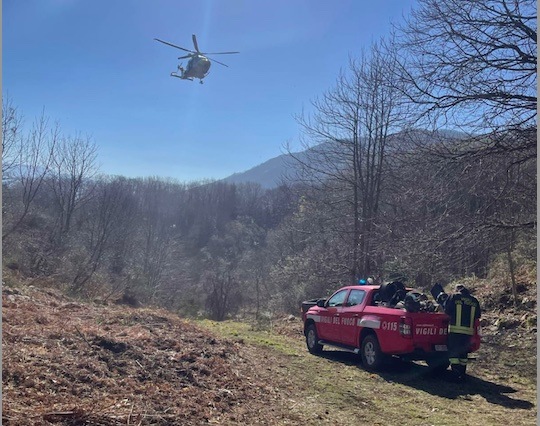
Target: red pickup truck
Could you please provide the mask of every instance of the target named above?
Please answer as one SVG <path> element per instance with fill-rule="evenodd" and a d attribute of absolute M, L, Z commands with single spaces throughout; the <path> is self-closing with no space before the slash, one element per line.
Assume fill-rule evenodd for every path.
<path fill-rule="evenodd" d="M 362 286 L 347 286 L 340 289 L 327 299 L 311 300 L 303 304 L 304 333 L 308 350 L 312 353 L 320 353 L 325 344 L 360 354 L 365 369 L 372 371 L 379 369 L 386 360 L 392 356 L 396 356 L 405 360 L 424 360 L 435 371 L 447 370 L 449 364 L 447 348 L 448 326 L 449 318 L 445 313 L 436 311 L 436 305 L 430 302 L 432 309 L 428 310 L 417 309 L 413 313 L 402 304 L 392 305 L 381 299 L 382 286 L 364 285 Z M 479 324 L 475 325 L 475 333 L 471 338 L 471 352 L 478 350 L 480 345 Z"/>

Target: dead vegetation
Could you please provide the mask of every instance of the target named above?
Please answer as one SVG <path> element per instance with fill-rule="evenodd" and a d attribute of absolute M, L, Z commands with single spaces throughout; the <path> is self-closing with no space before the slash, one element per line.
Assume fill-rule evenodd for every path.
<path fill-rule="evenodd" d="M 322 357 L 314 357 L 305 351 L 300 319 L 280 320 L 265 331 L 239 323 L 207 325 L 193 323 L 165 310 L 133 307 L 111 303 L 84 303 L 69 299 L 57 290 L 32 286 L 15 288 L 3 286 L 2 309 L 3 386 L 2 419 L 5 425 L 161 425 L 240 424 L 244 425 L 349 424 L 361 420 L 377 424 L 386 424 L 398 414 L 402 425 L 449 424 L 465 403 L 480 416 L 485 415 L 486 423 L 464 423 L 456 417 L 456 424 L 497 424 L 494 419 L 512 413 L 514 424 L 535 424 L 536 364 L 536 316 L 531 310 L 501 313 L 493 310 L 486 313 L 484 327 L 484 344 L 472 371 L 475 379 L 466 391 L 423 378 L 421 365 L 406 373 L 389 371 L 378 375 L 368 374 L 348 354 L 329 352 Z M 498 320 L 507 317 L 517 321 L 511 326 Z M 414 410 L 405 412 L 399 407 L 406 404 Z"/>
<path fill-rule="evenodd" d="M 43 291 L 31 287 L 25 291 L 3 288 L 3 424 L 12 425 L 82 424 L 103 425 L 185 425 L 206 423 L 251 423 L 254 408 L 262 415 L 271 413 L 271 402 L 283 395 L 259 372 L 262 361 L 243 349 L 241 343 L 220 339 L 166 311 L 113 305 L 107 306 L 74 302 L 53 291 Z M 269 419 L 263 424 L 273 424 Z"/>

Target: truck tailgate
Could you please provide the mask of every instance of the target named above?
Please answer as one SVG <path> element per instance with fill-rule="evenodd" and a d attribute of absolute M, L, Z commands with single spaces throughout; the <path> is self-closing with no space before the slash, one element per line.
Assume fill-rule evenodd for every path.
<path fill-rule="evenodd" d="M 416 313 L 410 314 L 413 323 L 412 332 L 413 340 L 416 347 L 422 347 L 428 351 L 433 350 L 437 351 L 446 350 L 447 337 L 448 333 L 448 316 L 443 313 Z"/>

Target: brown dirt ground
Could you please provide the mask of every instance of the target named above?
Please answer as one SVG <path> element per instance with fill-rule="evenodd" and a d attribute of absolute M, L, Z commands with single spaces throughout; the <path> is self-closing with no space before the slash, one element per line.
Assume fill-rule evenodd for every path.
<path fill-rule="evenodd" d="M 3 399 L 2 404 L 3 424 L 21 426 L 58 424 L 81 425 L 124 425 L 128 424 L 187 425 L 206 423 L 227 424 L 254 424 L 253 411 L 257 412 L 264 424 L 273 424 L 266 419 L 274 418 L 275 401 L 286 397 L 282 390 L 278 390 L 272 377 L 272 371 L 263 366 L 271 363 L 253 348 L 231 340 L 218 340 L 211 333 L 192 324 L 167 311 L 158 309 L 138 309 L 122 306 L 75 303 L 54 290 L 42 291 L 32 287 L 23 291 L 4 288 L 2 298 Z M 299 420 L 290 415 L 291 424 Z"/>
<path fill-rule="evenodd" d="M 69 299 L 57 290 L 32 286 L 16 288 L 2 287 L 2 378 L 3 384 L 2 423 L 6 425 L 192 425 L 209 424 L 276 425 L 319 424 L 329 411 L 323 407 L 319 417 L 313 418 L 313 408 L 332 402 L 318 401 L 316 394 L 308 398 L 311 410 L 295 408 L 300 396 L 310 387 L 300 367 L 291 369 L 290 358 L 277 351 L 244 341 L 241 337 L 226 338 L 163 309 L 135 308 L 115 304 L 83 303 Z M 474 367 L 486 379 L 504 380 L 510 374 L 513 381 L 536 376 L 536 311 L 519 309 L 502 311 L 495 309 L 485 313 L 483 354 Z M 277 321 L 271 330 L 298 348 L 303 345 L 301 321 Z M 363 376 L 380 386 L 387 386 L 395 380 L 395 376 L 375 375 L 362 372 Z M 349 359 L 329 354 L 330 359 L 348 365 Z M 530 400 L 527 407 L 529 419 L 535 403 Z M 504 371 L 492 365 L 507 367 Z M 516 348 L 511 352 L 500 348 Z M 303 348 L 302 356 L 310 356 Z M 536 301 L 536 290 L 531 297 Z"/>

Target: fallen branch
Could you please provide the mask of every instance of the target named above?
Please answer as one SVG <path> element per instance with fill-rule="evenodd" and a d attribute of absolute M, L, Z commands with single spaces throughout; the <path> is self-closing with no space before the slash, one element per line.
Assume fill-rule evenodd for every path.
<path fill-rule="evenodd" d="M 76 330 L 80 337 L 84 340 L 91 350 L 95 350 L 94 349 L 92 346 L 84 336 L 80 330 L 79 330 L 77 326 L 74 326 Z"/>

